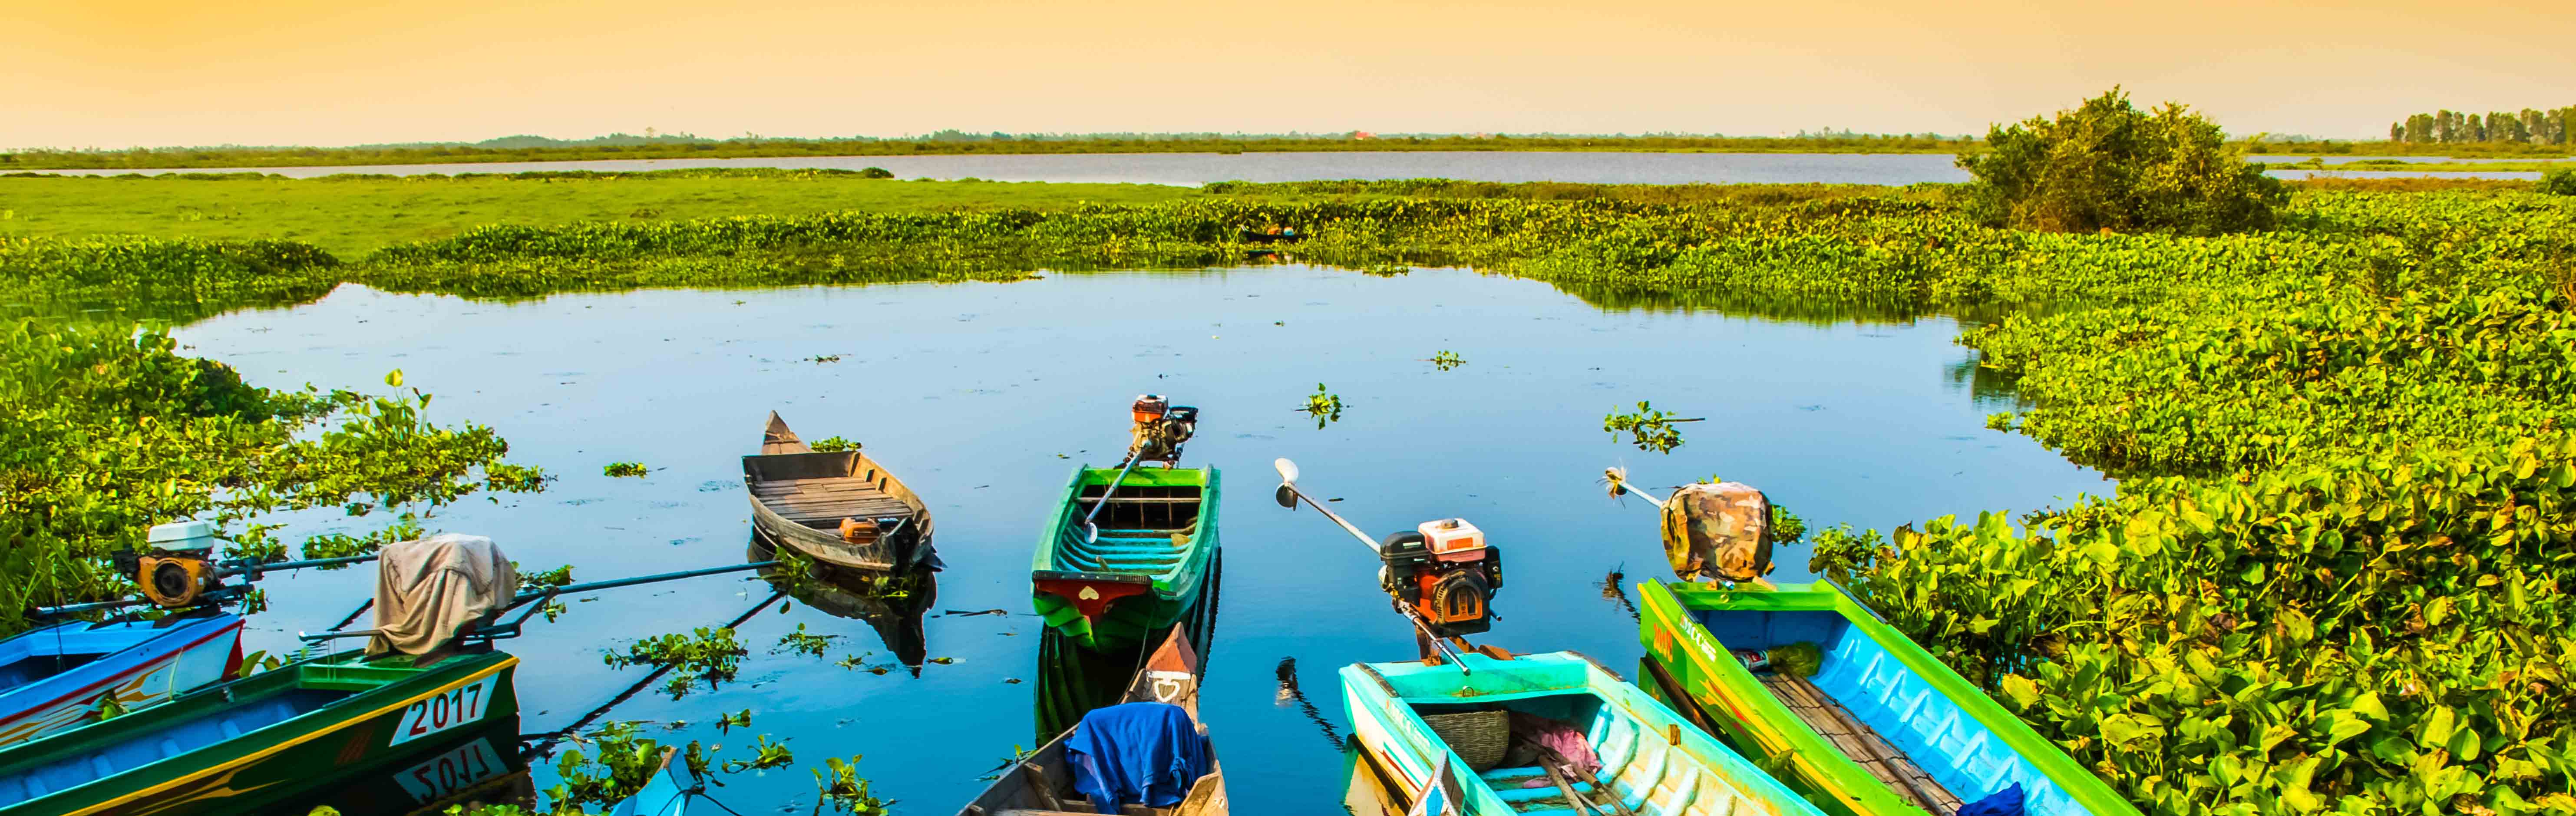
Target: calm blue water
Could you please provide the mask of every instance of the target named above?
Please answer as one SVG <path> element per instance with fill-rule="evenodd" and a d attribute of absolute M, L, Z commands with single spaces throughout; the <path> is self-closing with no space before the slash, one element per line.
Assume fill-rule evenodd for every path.
<path fill-rule="evenodd" d="M 535 171 L 627 171 L 719 167 L 834 168 L 882 167 L 902 178 L 976 178 L 999 181 L 1150 183 L 1192 186 L 1226 180 L 1273 182 L 1336 179 L 1448 178 L 1474 181 L 1673 184 L 1684 183 L 1854 183 L 1898 185 L 1929 182 L 1965 182 L 1969 178 L 1947 154 L 1800 154 L 1605 152 L 1283 152 L 1234 154 L 1187 153 L 889 156 L 729 159 L 623 160 L 277 168 L 195 171 L 138 171 L 149 174 L 168 172 L 265 172 L 300 178 L 343 173 L 421 174 L 500 173 Z M 2538 173 L 2338 171 L 2336 177 L 2363 178 L 2422 176 L 2537 179 Z M 2252 158 L 2270 162 L 2300 161 L 2306 156 L 2265 155 Z M 37 171 L 85 174 L 136 172 L 119 171 Z M 2328 164 L 2344 163 L 2356 157 L 2325 157 Z M 2278 171 L 2291 178 L 2314 171 Z"/>
<path fill-rule="evenodd" d="M 901 813 L 950 813 L 983 786 L 978 777 L 1030 737 L 1031 676 L 1041 624 L 1028 613 L 1028 556 L 1070 468 L 1123 453 L 1128 400 L 1150 390 L 1206 411 L 1187 460 L 1224 468 L 1224 587 L 1203 712 L 1223 756 L 1239 814 L 1327 813 L 1342 794 L 1343 753 L 1297 705 L 1280 703 L 1273 667 L 1294 657 L 1308 698 L 1336 730 L 1344 720 L 1334 670 L 1351 662 L 1411 658 L 1412 636 L 1375 587 L 1373 557 L 1311 511 L 1286 512 L 1270 502 L 1272 458 L 1298 460 L 1308 489 L 1375 534 L 1450 515 L 1470 518 L 1510 554 L 1493 643 L 1519 651 L 1580 650 L 1624 671 L 1641 655 L 1632 618 L 1597 582 L 1623 566 L 1630 582 L 1663 576 L 1655 516 L 1640 503 L 1612 504 L 1594 483 L 1604 465 L 1626 464 L 1640 485 L 1668 486 L 1712 475 L 1753 483 L 1815 525 L 1893 526 L 1943 514 L 2030 509 L 2113 485 L 2022 438 L 1982 429 L 1983 415 L 2010 407 L 1968 375 L 1955 320 L 1792 322 L 1711 312 L 1599 308 L 1540 283 L 1440 269 L 1386 279 L 1298 265 L 1185 273 L 1060 274 L 1022 283 L 579 294 L 508 304 L 347 288 L 304 307 L 227 314 L 180 329 L 180 339 L 264 385 L 380 390 L 390 368 L 435 396 L 433 418 L 488 423 L 512 441 L 512 457 L 558 476 L 546 492 L 443 510 L 433 527 L 488 535 L 530 569 L 572 562 L 584 581 L 739 561 L 748 525 L 739 464 L 773 408 L 805 436 L 859 439 L 931 502 L 946 563 L 933 611 L 1004 609 L 1011 615 L 929 618 L 929 654 L 954 661 L 879 676 L 768 650 L 786 630 L 846 635 L 830 656 L 887 651 L 865 624 L 804 608 L 762 614 L 743 629 L 754 653 L 737 683 L 675 701 L 645 693 L 607 717 L 686 725 L 654 736 L 724 744 L 720 758 L 745 756 L 749 735 L 711 728 L 719 712 L 754 709 L 752 731 L 788 739 L 800 767 L 729 778 L 715 796 L 742 813 L 806 812 L 814 803 L 806 765 L 849 755 Z M 601 665 L 602 648 L 731 619 L 766 594 L 733 577 L 603 593 L 516 642 L 527 733 L 559 728 L 641 675 Z M 268 578 L 274 609 L 257 617 L 245 647 L 285 651 L 295 631 L 327 628 L 371 590 L 369 569 Z M 1602 415 L 1642 400 L 1698 418 L 1672 455 L 1641 452 L 1601 432 Z M 1320 381 L 1348 403 L 1342 420 L 1320 430 L 1297 408 Z M 606 479 L 600 468 L 618 460 L 652 465 L 648 479 Z M 1799 580 L 1807 551 L 1789 548 L 1776 579 Z M 1468 362 L 1444 373 L 1425 360 L 1445 349 Z M 326 531 L 344 520 L 311 519 L 290 534 Z"/>

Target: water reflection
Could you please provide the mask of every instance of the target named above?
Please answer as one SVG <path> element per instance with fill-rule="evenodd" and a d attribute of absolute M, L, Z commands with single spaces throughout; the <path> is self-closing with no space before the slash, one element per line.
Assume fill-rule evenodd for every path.
<path fill-rule="evenodd" d="M 1354 737 L 1342 744 L 1345 769 L 1345 795 L 1343 806 L 1351 816 L 1405 816 L 1409 805 L 1401 791 Z"/>
<path fill-rule="evenodd" d="M 1294 704 L 1301 712 L 1321 733 L 1329 745 L 1342 746 L 1344 739 L 1331 720 L 1325 717 L 1303 692 L 1297 674 L 1295 657 L 1283 657 L 1276 666 L 1275 673 L 1278 684 L 1276 702 L 1282 706 Z"/>
<path fill-rule="evenodd" d="M 854 571 L 826 570 L 820 580 L 808 581 L 794 587 L 790 597 L 805 606 L 837 617 L 864 620 L 878 635 L 883 644 L 915 678 L 920 676 L 928 654 L 923 616 L 937 601 L 936 573 L 924 567 L 903 574 L 875 575 Z M 755 534 L 749 540 L 746 557 L 753 562 L 775 559 L 775 549 Z M 762 577 L 785 584 L 778 570 L 762 570 Z"/>
<path fill-rule="evenodd" d="M 403 763 L 351 770 L 312 794 L 282 803 L 269 812 L 301 814 L 326 806 L 348 816 L 367 816 L 443 812 L 447 806 L 472 803 L 532 806 L 533 786 L 519 741 L 519 718 L 514 714 L 496 720 L 481 730 L 456 737 L 426 753 L 409 755 Z"/>

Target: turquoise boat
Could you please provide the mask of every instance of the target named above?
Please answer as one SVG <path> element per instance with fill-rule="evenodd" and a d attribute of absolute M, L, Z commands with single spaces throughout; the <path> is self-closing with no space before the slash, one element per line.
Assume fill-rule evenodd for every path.
<path fill-rule="evenodd" d="M 1075 470 L 1035 547 L 1031 571 L 1033 604 L 1047 626 L 1070 641 L 1092 651 L 1141 655 L 1162 632 L 1177 624 L 1186 625 L 1194 644 L 1204 648 L 1213 612 L 1219 547 L 1217 515 L 1221 496 L 1219 471 L 1214 468 L 1136 469 L 1111 494 L 1108 489 L 1119 470 L 1082 467 Z M 1097 540 L 1085 534 L 1084 520 L 1106 493 L 1108 504 L 1097 513 Z"/>
<path fill-rule="evenodd" d="M 1444 765 L 1456 771 L 1463 796 L 1450 810 L 1468 816 L 1582 816 L 1587 810 L 1614 814 L 1620 806 L 1643 816 L 1815 816 L 1820 810 L 1614 672 L 1575 652 L 1558 652 L 1498 659 L 1477 653 L 1462 654 L 1458 664 L 1428 665 L 1418 661 L 1356 664 L 1341 670 L 1345 701 L 1356 741 L 1409 807 L 1421 799 Z M 1505 716 L 1498 711 L 1534 715 L 1576 728 L 1601 763 L 1591 779 L 1550 785 L 1550 770 L 1542 765 L 1477 767 L 1427 717 L 1454 724 L 1461 718 Z"/>
<path fill-rule="evenodd" d="M 128 711 L 156 704 L 177 694 L 219 681 L 237 669 L 241 656 L 238 643 L 243 621 L 238 615 L 210 611 L 144 620 L 66 623 L 32 630 L 0 641 L 0 747 L 95 722 L 107 700 Z"/>
<path fill-rule="evenodd" d="M 414 656 L 399 654 L 373 659 L 355 651 L 295 663 L 180 695 L 169 702 L 0 749 L 0 816 L 68 816 L 92 814 L 245 814 L 310 796 L 346 774 L 412 767 L 438 758 L 448 739 L 517 722 L 513 655 L 491 651 L 448 656 L 425 666 L 413 666 Z"/>
<path fill-rule="evenodd" d="M 2140 812 L 2113 789 L 1984 693 L 1831 584 L 1786 584 L 1770 590 L 1648 581 L 1641 584 L 1641 638 L 1647 650 L 1646 667 L 1663 699 L 1778 772 L 1781 779 L 1841 816 L 1917 816 L 1924 812 L 1946 813 L 2019 785 L 2025 812 L 2035 816 L 2130 815 Z M 1812 677 L 1797 677 L 1769 669 L 1771 649 L 1813 643 L 1822 658 Z"/>
<path fill-rule="evenodd" d="M 673 760 L 677 753 L 676 749 L 665 748 L 662 755 L 660 767 L 641 790 L 607 810 L 602 816 L 685 816 L 688 812 L 688 805 L 698 788 L 680 777 L 682 769 L 674 766 Z"/>

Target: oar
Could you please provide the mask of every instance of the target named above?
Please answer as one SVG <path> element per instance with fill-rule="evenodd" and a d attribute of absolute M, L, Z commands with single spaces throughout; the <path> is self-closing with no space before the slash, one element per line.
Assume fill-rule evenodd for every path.
<path fill-rule="evenodd" d="M 1376 554 L 1382 550 L 1377 541 L 1300 490 L 1295 483 L 1300 471 L 1294 462 L 1285 458 L 1274 460 L 1274 466 L 1283 480 L 1273 497 L 1282 507 L 1293 510 L 1298 500 L 1303 500 Z M 1412 610 L 1399 603 L 1395 606 L 1451 664 L 1458 666 L 1463 674 L 1471 673 L 1457 651 L 1453 649 Z"/>
<path fill-rule="evenodd" d="M 531 603 L 563 595 L 717 574 L 765 568 L 779 565 L 781 561 L 771 560 L 693 570 L 575 584 L 521 593 L 515 596 L 510 603 L 495 612 L 496 616 Z M 378 634 L 376 629 L 351 631 L 332 631 L 316 634 L 298 633 L 299 640 L 310 642 L 352 637 L 363 637 Z M 529 616 L 523 615 L 508 623 L 496 624 L 474 634 L 490 637 L 508 637 L 517 635 L 518 624 Z"/>
<path fill-rule="evenodd" d="M 1094 520 L 1098 514 L 1107 504 L 1111 496 L 1126 476 L 1141 461 L 1141 457 L 1132 455 L 1127 458 L 1120 471 L 1109 484 L 1092 508 L 1085 516 L 1082 522 L 1082 530 L 1085 545 L 1095 543 L 1099 536 Z"/>

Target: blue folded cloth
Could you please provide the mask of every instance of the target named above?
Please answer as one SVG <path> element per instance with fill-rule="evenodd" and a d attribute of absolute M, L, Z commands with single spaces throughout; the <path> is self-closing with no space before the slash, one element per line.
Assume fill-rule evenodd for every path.
<path fill-rule="evenodd" d="M 2014 783 L 2008 787 L 1975 802 L 1966 804 L 1958 811 L 1957 816 L 2022 816 L 2025 812 L 2025 793 L 2020 783 Z"/>
<path fill-rule="evenodd" d="M 1211 762 L 1205 741 L 1184 709 L 1165 703 L 1136 702 L 1089 711 L 1066 743 L 1066 761 L 1074 776 L 1075 789 L 1089 798 L 1098 813 L 1116 813 L 1126 803 L 1168 808 L 1185 798 L 1194 782 L 1208 772 Z"/>

